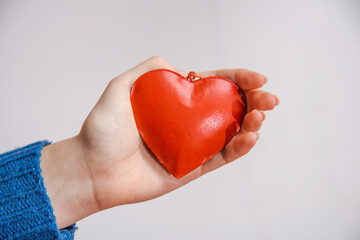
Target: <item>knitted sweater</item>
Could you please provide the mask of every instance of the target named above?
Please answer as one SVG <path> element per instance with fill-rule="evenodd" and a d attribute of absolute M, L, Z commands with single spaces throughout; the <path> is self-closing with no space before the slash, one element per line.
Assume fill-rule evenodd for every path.
<path fill-rule="evenodd" d="M 74 224 L 62 230 L 58 229 L 52 207 L 44 185 L 43 179 L 41 175 L 40 162 L 40 152 L 44 146 L 51 143 L 47 141 L 40 141 L 29 145 L 0 155 L 0 239 L 38 239 L 45 240 L 50 239 L 73 240 L 76 227 Z"/>

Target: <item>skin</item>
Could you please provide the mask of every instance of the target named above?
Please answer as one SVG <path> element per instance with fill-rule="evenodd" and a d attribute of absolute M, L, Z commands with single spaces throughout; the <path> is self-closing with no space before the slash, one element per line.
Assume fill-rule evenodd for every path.
<path fill-rule="evenodd" d="M 149 200 L 166 194 L 211 171 L 242 157 L 252 149 L 259 137 L 258 132 L 265 117 L 264 111 L 273 109 L 280 102 L 274 94 L 259 90 L 267 81 L 266 77 L 246 69 L 228 69 L 199 73 L 202 77 L 211 76 L 219 76 L 227 78 L 235 82 L 245 92 L 248 105 L 248 111 L 244 119 L 241 129 L 235 137 L 226 145 L 224 149 L 207 162 L 184 177 L 178 180 L 165 170 L 148 149 L 141 138 L 135 124 L 130 101 L 130 88 L 137 78 L 146 72 L 156 69 L 169 69 L 187 77 L 187 72 L 176 69 L 160 57 L 152 57 L 112 80 L 85 121 L 79 134 L 68 139 L 46 146 L 41 153 L 41 165 L 45 186 L 53 207 L 58 227 L 63 228 L 94 213 L 116 206 Z"/>

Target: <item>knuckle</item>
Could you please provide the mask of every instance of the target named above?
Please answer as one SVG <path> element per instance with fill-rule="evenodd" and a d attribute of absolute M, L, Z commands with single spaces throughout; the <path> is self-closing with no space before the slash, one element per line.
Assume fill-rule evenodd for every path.
<path fill-rule="evenodd" d="M 123 75 L 120 75 L 112 79 L 108 84 L 107 88 L 112 88 L 127 87 L 128 81 L 129 81 L 125 74 L 121 74 Z"/>
<path fill-rule="evenodd" d="M 149 61 L 152 65 L 157 66 L 169 66 L 169 65 L 165 59 L 163 57 L 159 56 L 151 56 L 153 57 L 149 58 Z"/>
<path fill-rule="evenodd" d="M 120 83 L 123 82 L 124 82 L 124 78 L 123 75 L 120 75 L 112 79 L 109 83 L 109 85 L 112 84 L 110 85 L 115 85 Z"/>

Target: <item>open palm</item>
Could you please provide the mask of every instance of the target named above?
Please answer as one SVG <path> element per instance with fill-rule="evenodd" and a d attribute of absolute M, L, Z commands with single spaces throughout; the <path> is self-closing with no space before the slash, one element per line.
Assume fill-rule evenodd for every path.
<path fill-rule="evenodd" d="M 86 150 L 86 164 L 93 181 L 94 194 L 100 209 L 104 209 L 123 204 L 139 202 L 158 197 L 179 187 L 209 172 L 246 154 L 255 144 L 258 138 L 257 132 L 260 128 L 265 116 L 260 110 L 272 110 L 279 100 L 273 95 L 258 89 L 267 81 L 262 75 L 245 69 L 222 70 L 200 73 L 201 77 L 214 76 L 220 76 L 232 80 L 243 89 L 246 95 L 248 106 L 248 111 L 239 132 L 224 149 L 207 162 L 179 180 L 172 176 L 157 160 L 142 140 L 136 127 L 130 101 L 130 89 L 135 80 L 144 73 L 156 69 L 168 69 L 178 72 L 186 77 L 186 73 L 176 69 L 170 65 L 163 59 L 159 57 L 152 57 L 111 81 L 96 105 L 84 123 L 79 136 L 82 140 Z"/>

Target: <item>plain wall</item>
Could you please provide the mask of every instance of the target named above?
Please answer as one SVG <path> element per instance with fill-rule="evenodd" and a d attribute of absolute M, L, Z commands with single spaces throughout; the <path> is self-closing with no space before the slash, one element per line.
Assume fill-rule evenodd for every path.
<path fill-rule="evenodd" d="M 152 201 L 109 209 L 78 222 L 77 240 L 101 239 L 156 240 L 238 239 L 255 240 L 353 240 L 360 239 L 360 156 L 359 150 L 360 96 L 360 2 L 356 0 L 248 1 L 167 1 L 22 1 L 0 0 L 0 153 L 39 140 L 47 139 L 56 142 L 76 135 L 86 117 L 111 79 L 151 56 L 160 55 L 179 69 L 199 71 L 223 68 L 248 68 L 264 74 L 270 79 L 264 89 L 279 95 L 282 103 L 276 110 L 267 114 L 258 143 L 248 155 L 191 183 L 184 187 Z"/>

